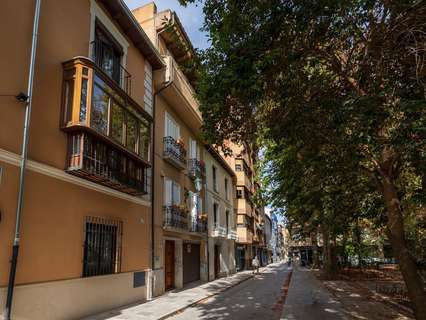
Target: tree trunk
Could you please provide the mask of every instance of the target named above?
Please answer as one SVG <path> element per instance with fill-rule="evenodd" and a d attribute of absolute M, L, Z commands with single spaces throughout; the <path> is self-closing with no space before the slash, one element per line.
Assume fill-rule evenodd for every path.
<path fill-rule="evenodd" d="M 311 233 L 312 252 L 313 256 L 313 268 L 318 268 L 319 266 L 319 260 L 318 249 L 317 234 L 317 230 L 316 230 Z"/>
<path fill-rule="evenodd" d="M 324 265 L 323 269 L 324 277 L 327 279 L 331 279 L 335 277 L 337 270 L 337 263 L 335 251 L 335 246 L 332 242 L 330 238 L 330 231 L 328 230 L 324 227 L 322 227 L 323 241 L 323 257 Z"/>
<path fill-rule="evenodd" d="M 388 221 L 387 225 L 389 233 L 391 245 L 398 259 L 401 271 L 403 276 L 414 313 L 417 320 L 426 320 L 426 293 L 424 289 L 424 284 L 420 275 L 414 258 L 410 253 L 408 249 L 404 233 L 404 223 L 399 200 L 396 188 L 391 178 L 389 177 L 382 177 L 382 190 L 388 215 Z"/>

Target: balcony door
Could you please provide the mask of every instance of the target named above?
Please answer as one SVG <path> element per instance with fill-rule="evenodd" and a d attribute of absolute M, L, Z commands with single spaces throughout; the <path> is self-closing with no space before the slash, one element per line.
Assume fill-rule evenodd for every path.
<path fill-rule="evenodd" d="M 98 20 L 96 23 L 95 35 L 94 48 L 94 59 L 97 65 L 103 69 L 117 84 L 121 85 L 121 62 L 123 54 L 123 50 L 114 38 L 110 34 L 102 24 Z"/>

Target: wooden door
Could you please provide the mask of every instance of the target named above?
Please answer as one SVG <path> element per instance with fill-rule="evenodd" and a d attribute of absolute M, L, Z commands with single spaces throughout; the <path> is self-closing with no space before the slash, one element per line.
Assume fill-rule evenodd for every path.
<path fill-rule="evenodd" d="M 174 288 L 175 276 L 174 259 L 175 261 L 175 245 L 174 241 L 172 241 L 166 240 L 165 245 L 165 290 L 169 290 Z"/>
<path fill-rule="evenodd" d="M 220 268 L 220 261 L 219 246 L 217 245 L 215 245 L 214 256 L 214 270 L 215 278 L 216 280 L 219 276 Z"/>

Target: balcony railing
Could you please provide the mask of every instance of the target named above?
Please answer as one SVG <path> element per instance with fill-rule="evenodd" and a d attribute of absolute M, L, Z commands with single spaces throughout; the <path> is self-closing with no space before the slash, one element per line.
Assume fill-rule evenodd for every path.
<path fill-rule="evenodd" d="M 219 226 L 221 225 L 217 222 L 213 224 L 213 237 L 225 237 L 227 236 L 227 232 L 225 227 Z"/>
<path fill-rule="evenodd" d="M 172 56 L 166 55 L 162 57 L 166 63 L 165 82 L 172 81 L 176 87 L 186 100 L 195 112 L 201 117 L 201 114 L 199 110 L 199 105 L 195 97 L 195 92 L 192 86 L 187 78 L 180 69 L 178 63 L 174 60 Z"/>
<path fill-rule="evenodd" d="M 193 178 L 201 178 L 205 176 L 205 163 L 195 158 L 192 158 L 188 160 L 188 175 Z"/>
<path fill-rule="evenodd" d="M 207 221 L 196 218 L 197 219 L 192 219 L 190 226 L 190 232 L 204 233 L 207 232 Z"/>
<path fill-rule="evenodd" d="M 163 154 L 164 159 L 179 169 L 183 170 L 186 166 L 186 151 L 183 145 L 177 142 L 173 137 L 168 136 L 163 138 L 164 149 Z"/>
<path fill-rule="evenodd" d="M 165 206 L 163 207 L 164 213 L 164 221 L 163 226 L 166 228 L 173 228 L 180 229 L 186 231 L 188 230 L 188 228 L 187 213 L 182 209 L 177 206 L 173 205 L 171 206 Z"/>
<path fill-rule="evenodd" d="M 72 174 L 135 196 L 146 194 L 148 189 L 147 168 L 132 159 L 125 153 L 111 146 L 88 132 L 74 132 L 69 134 L 68 139 L 68 158 L 66 171 Z"/>
<path fill-rule="evenodd" d="M 230 230 L 228 233 L 228 239 L 235 240 L 237 240 L 237 231 L 235 230 Z"/>
<path fill-rule="evenodd" d="M 91 42 L 91 47 L 92 59 L 99 68 L 109 75 L 112 80 L 118 85 L 129 95 L 131 95 L 131 74 L 117 61 L 103 59 L 104 55 L 103 51 L 104 47 L 101 40 L 96 40 Z"/>

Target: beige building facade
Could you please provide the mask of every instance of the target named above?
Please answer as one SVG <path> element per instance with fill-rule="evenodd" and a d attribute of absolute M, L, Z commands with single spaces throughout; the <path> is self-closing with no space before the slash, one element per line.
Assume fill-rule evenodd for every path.
<path fill-rule="evenodd" d="M 154 154 L 155 160 L 154 213 L 154 295 L 159 295 L 172 288 L 181 288 L 192 281 L 207 280 L 207 219 L 203 217 L 204 207 L 204 189 L 205 169 L 203 158 L 203 142 L 199 139 L 202 121 L 195 95 L 190 79 L 191 75 L 183 73 L 181 65 L 190 61 L 194 54 L 192 46 L 176 14 L 170 10 L 158 12 L 154 3 L 133 10 L 134 16 L 146 32 L 166 63 L 165 72 L 154 73 L 154 79 L 159 92 L 155 97 L 155 131 Z"/>
<path fill-rule="evenodd" d="M 208 239 L 209 261 L 209 280 L 213 280 L 221 277 L 228 276 L 236 272 L 235 255 L 235 242 L 237 238 L 236 223 L 236 218 L 234 204 L 236 185 L 236 175 L 216 149 L 210 146 L 206 146 L 204 158 L 206 166 L 206 195 L 205 200 L 208 219 Z"/>
<path fill-rule="evenodd" d="M 75 319 L 118 306 L 145 299 L 150 296 L 151 262 L 150 254 L 151 222 L 150 171 L 151 165 L 152 97 L 153 87 L 152 72 L 164 68 L 164 62 L 146 35 L 132 17 L 130 11 L 118 0 L 77 0 L 73 1 L 42 1 L 35 68 L 33 102 L 20 244 L 12 313 L 14 319 Z M 14 235 L 22 135 L 25 105 L 12 96 L 26 91 L 35 1 L 5 1 L 0 2 L 1 38 L 9 50 L 2 50 L 0 85 L 3 93 L 12 95 L 0 97 L 0 247 L 0 313 L 4 311 Z"/>

